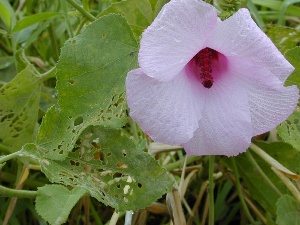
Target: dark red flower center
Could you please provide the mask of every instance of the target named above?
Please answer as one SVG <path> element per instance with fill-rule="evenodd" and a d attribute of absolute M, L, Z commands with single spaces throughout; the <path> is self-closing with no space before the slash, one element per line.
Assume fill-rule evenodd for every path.
<path fill-rule="evenodd" d="M 204 48 L 195 55 L 193 59 L 194 59 L 196 65 L 200 67 L 199 74 L 195 74 L 197 78 L 201 81 L 202 85 L 206 88 L 211 88 L 214 82 L 214 79 L 212 74 L 213 70 L 212 64 L 213 62 L 213 60 L 218 60 L 218 52 L 210 48 Z"/>

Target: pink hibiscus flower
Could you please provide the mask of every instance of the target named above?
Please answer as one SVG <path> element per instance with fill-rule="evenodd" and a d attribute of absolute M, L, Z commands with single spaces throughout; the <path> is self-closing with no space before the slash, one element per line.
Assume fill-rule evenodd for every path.
<path fill-rule="evenodd" d="M 241 9 L 225 21 L 220 20 L 214 7 L 200 0 L 173 0 L 164 6 L 155 20 L 144 32 L 141 39 L 139 56 L 138 56 L 140 68 L 129 72 L 126 79 L 127 99 L 130 110 L 130 115 L 153 140 L 167 144 L 174 145 L 181 144 L 189 155 L 224 155 L 231 156 L 246 151 L 250 144 L 252 136 L 264 133 L 272 129 L 285 120 L 293 111 L 298 101 L 299 94 L 296 86 L 283 87 L 285 80 L 294 69 L 276 48 L 268 37 L 260 30 L 252 19 L 247 9 Z"/>

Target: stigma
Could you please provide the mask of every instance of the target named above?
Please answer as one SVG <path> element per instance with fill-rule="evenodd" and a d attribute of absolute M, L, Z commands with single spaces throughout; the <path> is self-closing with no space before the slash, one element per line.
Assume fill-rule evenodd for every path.
<path fill-rule="evenodd" d="M 214 81 L 212 73 L 213 71 L 212 65 L 212 61 L 218 59 L 218 52 L 210 48 L 204 48 L 195 55 L 194 58 L 196 65 L 200 67 L 199 74 L 196 74 L 196 76 L 201 82 L 204 87 L 209 89 L 210 88 L 213 86 Z"/>

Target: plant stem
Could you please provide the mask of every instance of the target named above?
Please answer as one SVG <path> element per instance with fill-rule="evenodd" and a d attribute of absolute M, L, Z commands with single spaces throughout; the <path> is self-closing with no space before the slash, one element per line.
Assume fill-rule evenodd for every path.
<path fill-rule="evenodd" d="M 109 225 L 116 225 L 119 218 L 119 212 L 118 214 L 115 210 L 114 212 L 109 223 Z"/>
<path fill-rule="evenodd" d="M 132 219 L 133 211 L 129 210 L 131 211 L 126 211 L 125 218 L 125 224 L 123 225 L 131 225 L 132 221 Z"/>
<path fill-rule="evenodd" d="M 15 152 L 11 154 L 0 157 L 0 164 L 1 164 L 11 159 L 18 157 L 20 152 L 18 151 L 19 152 Z"/>
<path fill-rule="evenodd" d="M 299 177 L 300 176 L 296 174 L 291 171 L 285 167 L 276 160 L 269 155 L 267 153 L 257 146 L 255 144 L 251 143 L 250 149 L 252 150 L 259 156 L 267 163 L 273 167 L 283 172 L 290 177 L 297 180 Z"/>
<path fill-rule="evenodd" d="M 18 190 L 7 188 L 1 185 L 0 186 L 0 196 L 3 197 L 10 197 L 27 198 L 35 198 L 37 194 L 37 191 Z"/>
<path fill-rule="evenodd" d="M 213 178 L 214 170 L 215 157 L 216 156 L 212 155 L 210 156 L 209 157 L 209 225 L 214 225 L 214 176 Z"/>
<path fill-rule="evenodd" d="M 88 12 L 76 2 L 73 0 L 67 0 L 67 2 L 68 2 L 76 9 L 84 16 L 90 21 L 92 22 L 96 20 L 96 17 L 95 17 L 91 14 Z"/>
<path fill-rule="evenodd" d="M 300 195 L 299 191 L 292 182 L 291 182 L 289 178 L 284 175 L 281 171 L 273 167 L 271 168 L 275 173 L 281 180 L 285 185 L 291 192 L 294 196 L 299 203 L 300 201 Z"/>
<path fill-rule="evenodd" d="M 173 163 L 171 163 L 165 166 L 165 168 L 169 171 L 170 171 L 177 168 L 182 165 L 183 165 L 184 161 L 185 161 L 185 157 Z M 186 165 L 187 165 L 201 158 L 201 156 L 191 156 L 187 158 Z"/>
<path fill-rule="evenodd" d="M 53 67 L 49 70 L 46 72 L 42 74 L 41 75 L 43 81 L 45 81 L 51 78 L 55 78 L 56 76 L 56 66 Z"/>
<path fill-rule="evenodd" d="M 256 225 L 256 223 L 252 217 L 245 201 L 243 195 L 240 182 L 239 179 L 240 179 L 236 163 L 234 158 L 232 157 L 230 157 L 233 168 L 234 176 L 235 174 L 236 186 L 237 190 L 240 201 L 243 209 L 246 214 L 247 218 L 248 218 L 252 225 Z"/>

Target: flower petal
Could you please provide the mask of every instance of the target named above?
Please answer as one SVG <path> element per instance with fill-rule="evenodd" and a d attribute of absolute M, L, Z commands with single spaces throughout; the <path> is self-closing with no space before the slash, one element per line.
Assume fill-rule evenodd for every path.
<path fill-rule="evenodd" d="M 299 92 L 296 86 L 284 87 L 281 81 L 263 66 L 260 64 L 251 65 L 244 57 L 239 58 L 233 57 L 235 58 L 229 58 L 231 72 L 241 79 L 248 95 L 253 131 L 253 136 L 269 131 L 285 120 L 293 111 L 297 104 L 299 96 L 298 93 Z"/>
<path fill-rule="evenodd" d="M 184 71 L 170 82 L 162 82 L 150 77 L 143 73 L 142 69 L 138 69 L 129 72 L 126 80 L 127 100 L 130 110 L 130 115 L 134 121 L 138 123 L 144 132 L 148 134 L 153 140 L 167 144 L 174 145 L 186 142 L 192 137 L 194 132 L 198 127 L 198 122 L 201 118 L 201 113 L 204 102 L 203 88 L 201 88 L 201 84 L 192 76 L 186 75 Z"/>
<path fill-rule="evenodd" d="M 296 107 L 298 101 L 299 95 L 299 91 L 296 85 L 287 87 L 281 86 L 274 87 L 274 89 L 267 88 L 262 84 L 253 84 L 250 86 L 248 86 L 248 94 L 251 117 L 253 128 L 253 136 L 258 135 L 271 130 L 288 118 L 288 117 L 293 111 Z"/>
<path fill-rule="evenodd" d="M 214 7 L 200 0 L 173 0 L 164 6 L 155 20 L 144 32 L 141 39 L 139 57 L 139 65 L 147 75 L 162 81 L 166 81 L 170 80 L 177 75 L 190 60 L 196 54 L 204 47 L 204 43 L 214 29 L 218 19 L 217 17 L 217 13 Z"/>
<path fill-rule="evenodd" d="M 222 53 L 226 56 L 230 56 L 243 57 L 254 64 L 258 63 L 261 64 L 278 77 L 283 83 L 294 69 L 292 65 L 285 59 L 272 42 L 265 34 L 255 23 L 252 19 L 247 9 L 240 9 L 239 11 L 225 21 L 219 23 L 214 33 L 207 43 L 208 47 L 212 48 Z"/>
<path fill-rule="evenodd" d="M 205 105 L 203 111 L 203 117 L 199 122 L 199 126 L 192 139 L 183 145 L 188 155 L 224 155 L 231 156 L 236 155 L 244 151 L 249 147 L 252 135 L 252 130 L 250 114 L 247 95 L 245 90 L 241 82 L 231 74 L 228 73 L 223 75 L 221 80 L 217 82 L 207 91 Z"/>

